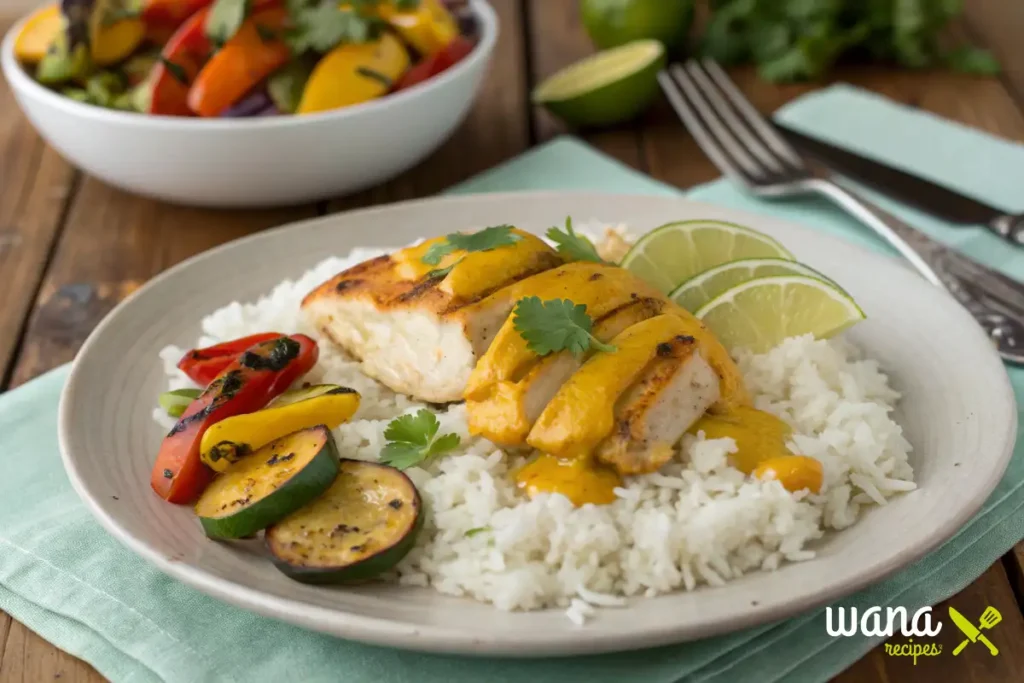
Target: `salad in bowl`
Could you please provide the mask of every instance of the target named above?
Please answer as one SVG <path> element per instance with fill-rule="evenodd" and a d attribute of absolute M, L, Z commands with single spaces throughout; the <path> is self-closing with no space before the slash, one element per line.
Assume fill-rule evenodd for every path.
<path fill-rule="evenodd" d="M 37 11 L 24 22 L 14 41 L 15 57 L 36 82 L 70 99 L 105 108 L 151 115 L 206 118 L 304 115 L 336 110 L 378 99 L 415 86 L 451 68 L 475 50 L 479 27 L 466 2 L 446 0 L 157 0 L 61 0 Z"/>

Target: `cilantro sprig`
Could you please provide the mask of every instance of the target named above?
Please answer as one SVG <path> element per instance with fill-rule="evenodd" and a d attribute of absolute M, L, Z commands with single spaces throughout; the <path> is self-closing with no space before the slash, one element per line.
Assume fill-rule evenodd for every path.
<path fill-rule="evenodd" d="M 571 217 L 567 217 L 564 231 L 556 226 L 549 229 L 545 235 L 556 244 L 557 251 L 569 261 L 587 261 L 599 263 L 604 263 L 593 243 L 586 237 L 575 232 Z"/>
<path fill-rule="evenodd" d="M 617 350 L 615 346 L 603 343 L 592 334 L 593 323 L 584 304 L 577 304 L 567 299 L 558 299 L 543 301 L 538 297 L 532 296 L 518 300 L 513 313 L 513 323 L 515 329 L 527 343 L 529 349 L 540 356 L 545 356 L 563 350 L 569 350 L 578 359 L 591 348 L 605 352 L 613 352 Z"/>
<path fill-rule="evenodd" d="M 403 415 L 391 421 L 386 428 L 384 435 L 388 442 L 381 453 L 380 462 L 402 470 L 415 466 L 426 460 L 450 451 L 458 447 L 461 441 L 459 436 L 453 433 L 437 436 L 440 425 L 435 414 L 425 409 L 420 409 L 417 413 Z"/>
<path fill-rule="evenodd" d="M 470 253 L 488 251 L 502 247 L 512 245 L 520 241 L 522 237 L 512 232 L 513 226 L 509 225 L 491 226 L 470 234 L 456 233 L 448 234 L 444 239 L 432 245 L 420 259 L 424 264 L 438 266 L 444 257 L 456 251 L 463 251 Z M 463 259 L 459 260 L 445 268 L 436 269 L 427 274 L 430 278 L 445 277 Z"/>
<path fill-rule="evenodd" d="M 386 0 L 348 0 L 343 6 L 336 0 L 285 0 L 294 26 L 289 35 L 289 43 L 296 56 L 309 51 L 324 53 L 343 43 L 366 43 L 377 39 L 387 24 L 376 12 L 378 6 Z M 420 0 L 393 0 L 393 7 L 401 12 L 419 8 Z"/>

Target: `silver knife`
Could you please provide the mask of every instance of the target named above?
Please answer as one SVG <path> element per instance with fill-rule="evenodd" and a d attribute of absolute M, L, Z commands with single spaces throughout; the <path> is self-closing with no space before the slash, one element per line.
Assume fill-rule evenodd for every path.
<path fill-rule="evenodd" d="M 981 225 L 1016 246 L 1024 245 L 1024 214 L 1010 214 L 963 195 L 951 189 L 867 158 L 799 132 L 776 122 L 778 130 L 800 151 L 838 173 L 949 222 L 961 225 Z"/>

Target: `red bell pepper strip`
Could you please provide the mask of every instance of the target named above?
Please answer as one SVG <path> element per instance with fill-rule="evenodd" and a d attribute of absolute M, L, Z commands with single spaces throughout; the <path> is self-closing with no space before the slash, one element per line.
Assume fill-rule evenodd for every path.
<path fill-rule="evenodd" d="M 306 335 L 282 336 L 256 344 L 241 354 L 190 404 L 162 443 L 151 476 L 151 486 L 156 493 L 171 503 L 184 504 L 193 502 L 212 480 L 214 473 L 200 461 L 200 446 L 203 435 L 210 426 L 226 418 L 259 410 L 293 384 L 316 364 L 319 352 L 317 343 Z"/>
<path fill-rule="evenodd" d="M 281 38 L 290 21 L 288 13 L 284 8 L 273 7 L 254 13 L 209 61 L 202 69 L 192 85 L 188 97 L 188 106 L 197 114 L 204 117 L 215 117 L 220 115 L 273 72 L 286 63 L 291 55 L 289 47 Z"/>
<path fill-rule="evenodd" d="M 463 59 L 472 51 L 476 44 L 464 37 L 459 36 L 448 45 L 432 56 L 425 59 L 404 74 L 395 87 L 395 91 L 403 90 L 419 84 L 443 72 Z"/>
<path fill-rule="evenodd" d="M 141 12 L 140 17 L 146 28 L 146 35 L 148 40 L 156 45 L 164 44 L 187 19 L 198 11 L 211 5 L 214 0 L 145 0 Z"/>
<path fill-rule="evenodd" d="M 214 47 L 206 34 L 205 25 L 210 9 L 204 8 L 195 13 L 182 24 L 162 49 L 160 61 L 154 66 L 152 77 L 152 94 L 148 110 L 150 114 L 174 116 L 192 116 L 193 112 L 188 106 L 188 97 L 189 89 L 200 70 L 210 57 Z"/>
<path fill-rule="evenodd" d="M 207 386 L 244 352 L 258 343 L 281 337 L 281 333 L 269 332 L 249 336 L 199 349 L 194 349 L 186 353 L 176 366 L 197 384 L 203 387 Z"/>

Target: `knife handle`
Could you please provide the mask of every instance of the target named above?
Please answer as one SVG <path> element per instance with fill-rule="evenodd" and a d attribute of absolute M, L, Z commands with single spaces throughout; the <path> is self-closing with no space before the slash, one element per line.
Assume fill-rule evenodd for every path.
<path fill-rule="evenodd" d="M 1024 366 L 1024 285 L 970 258 L 928 236 L 831 178 L 818 176 L 804 186 L 826 196 L 886 241 L 910 262 L 918 272 L 933 284 L 946 291 L 968 310 L 994 343 L 1004 361 Z"/>
<path fill-rule="evenodd" d="M 990 652 L 991 656 L 996 656 L 999 652 L 997 648 L 989 641 L 985 635 L 979 633 L 978 641 L 984 643 Z"/>
<path fill-rule="evenodd" d="M 994 232 L 1008 241 L 1020 245 L 1024 245 L 1024 214 L 1013 215 L 1005 214 L 995 217 L 987 226 Z"/>
<path fill-rule="evenodd" d="M 957 656 L 971 641 L 969 639 L 965 639 L 955 648 L 953 652 L 953 656 Z"/>

